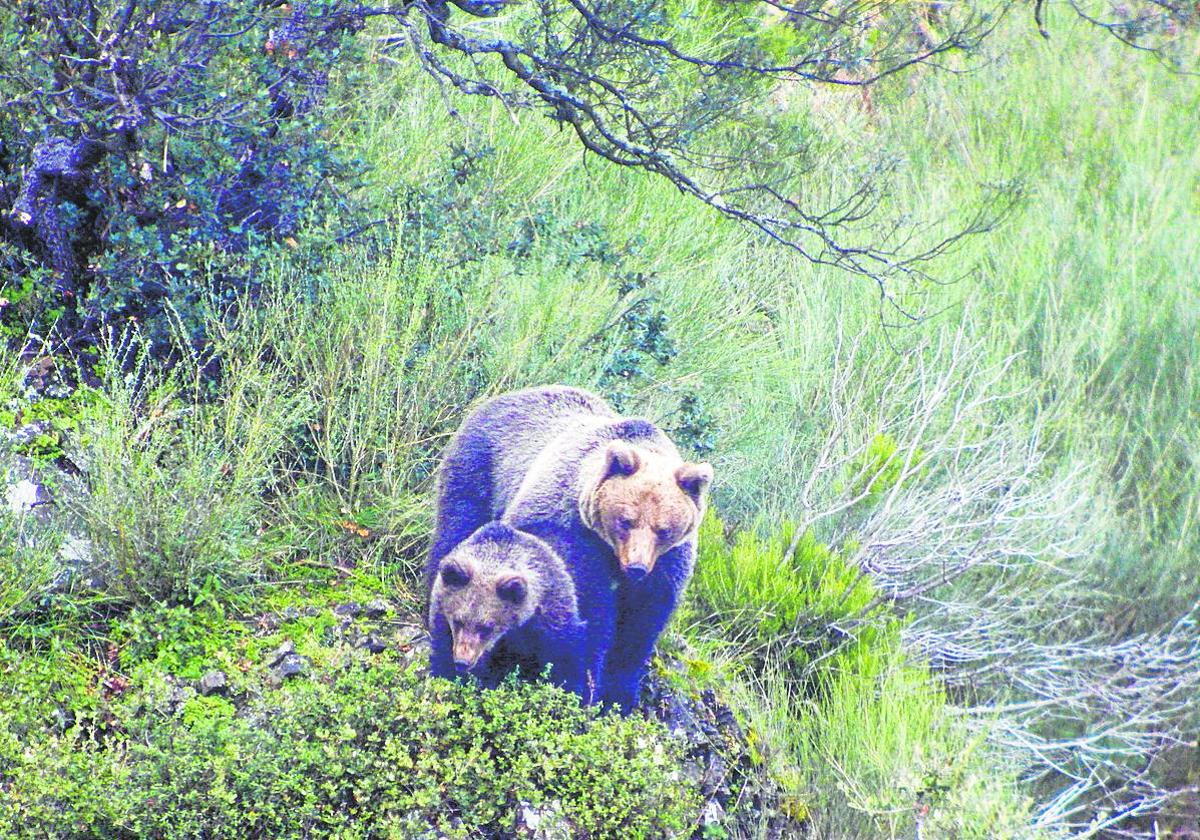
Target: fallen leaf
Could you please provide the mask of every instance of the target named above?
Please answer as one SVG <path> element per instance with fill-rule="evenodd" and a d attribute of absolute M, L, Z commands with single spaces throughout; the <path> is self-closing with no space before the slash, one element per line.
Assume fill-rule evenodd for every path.
<path fill-rule="evenodd" d="M 369 537 L 371 533 L 368 529 L 348 520 L 344 520 L 338 523 L 340 527 L 355 534 L 360 537 L 365 538 Z"/>

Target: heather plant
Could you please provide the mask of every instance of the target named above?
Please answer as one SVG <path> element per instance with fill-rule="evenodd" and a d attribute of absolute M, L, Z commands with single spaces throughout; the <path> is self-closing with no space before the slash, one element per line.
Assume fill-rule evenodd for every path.
<path fill-rule="evenodd" d="M 97 398 L 80 425 L 80 447 L 75 456 L 84 472 L 83 486 L 65 494 L 65 505 L 78 519 L 90 544 L 94 568 L 108 597 L 127 602 L 163 601 L 173 603 L 192 601 L 207 587 L 219 591 L 261 579 L 268 565 L 269 550 L 262 539 L 265 496 L 277 480 L 280 454 L 302 418 L 303 402 L 285 393 L 270 368 L 261 368 L 251 359 L 226 359 L 219 384 L 207 384 L 203 372 L 209 360 L 202 355 L 186 355 L 168 372 L 148 358 L 146 343 L 136 331 L 113 335 L 106 347 L 105 378 L 95 392 Z M 186 349 L 186 339 L 180 338 L 177 346 Z"/>
<path fill-rule="evenodd" d="M 14 754 L 0 727 L 0 784 L 7 790 L 0 807 L 0 838 L 78 838 L 104 836 L 204 837 L 214 834 L 278 838 L 412 835 L 432 831 L 452 839 L 508 830 L 518 802 L 534 808 L 552 807 L 572 832 L 591 837 L 657 837 L 685 835 L 698 818 L 699 804 L 693 783 L 677 772 L 681 745 L 648 719 L 596 715 L 562 692 L 547 686 L 521 686 L 486 692 L 423 677 L 396 663 L 377 663 L 369 670 L 358 669 L 269 693 L 244 712 L 224 697 L 191 696 L 176 715 L 163 714 L 153 704 L 125 704 L 116 710 L 123 733 L 97 738 L 85 726 L 41 741 L 36 748 Z"/>

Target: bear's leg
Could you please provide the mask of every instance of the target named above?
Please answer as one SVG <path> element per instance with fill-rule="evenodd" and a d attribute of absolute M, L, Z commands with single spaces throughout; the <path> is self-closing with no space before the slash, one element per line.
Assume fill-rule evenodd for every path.
<path fill-rule="evenodd" d="M 479 528 L 491 521 L 492 484 L 491 451 L 486 441 L 468 433 L 453 444 L 453 448 L 447 453 L 441 468 L 437 500 L 435 530 L 429 558 L 431 575 L 441 559 Z"/>
<path fill-rule="evenodd" d="M 481 685 L 485 688 L 496 688 L 514 671 L 534 670 L 530 668 L 522 668 L 522 658 L 519 653 L 523 646 L 521 630 L 515 630 L 501 638 L 486 656 L 486 661 L 472 670 L 478 675 Z"/>
<path fill-rule="evenodd" d="M 585 638 L 579 649 L 583 652 L 581 658 L 584 665 L 584 690 L 581 694 L 586 705 L 600 703 L 604 700 L 606 689 L 607 669 L 606 665 L 617 634 L 616 624 L 618 615 L 615 595 L 606 583 L 606 597 L 602 600 L 603 608 L 595 611 L 589 616 L 585 614 L 586 623 Z"/>
<path fill-rule="evenodd" d="M 657 570 L 648 578 L 636 584 L 624 583 L 621 588 L 616 632 L 605 663 L 603 699 L 627 713 L 635 707 L 640 696 L 641 684 L 656 643 L 674 610 L 677 603 L 679 591 L 673 579 Z"/>
<path fill-rule="evenodd" d="M 451 634 L 449 626 L 444 617 L 439 615 L 435 619 L 431 632 L 430 670 L 431 676 L 452 679 L 457 676 L 457 670 L 453 658 L 453 647 Z"/>
<path fill-rule="evenodd" d="M 586 624 L 581 622 L 560 633 L 558 637 L 552 640 L 553 650 L 546 650 L 544 658 L 551 668 L 550 678 L 552 683 L 579 696 L 586 706 L 596 701 L 593 697 L 589 679 L 589 664 L 586 652 L 589 643 Z M 601 662 L 591 663 L 598 674 Z"/>

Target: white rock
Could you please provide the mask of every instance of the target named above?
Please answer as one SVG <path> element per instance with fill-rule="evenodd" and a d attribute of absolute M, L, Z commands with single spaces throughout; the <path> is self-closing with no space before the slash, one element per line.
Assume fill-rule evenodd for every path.
<path fill-rule="evenodd" d="M 69 535 L 60 546 L 59 552 L 61 560 L 67 564 L 79 567 L 83 567 L 90 564 L 92 559 L 92 545 L 89 539 L 75 535 Z"/>
<path fill-rule="evenodd" d="M 703 810 L 701 822 L 705 826 L 720 824 L 725 819 L 725 812 L 723 807 L 714 799 L 710 799 L 706 804 Z"/>
<path fill-rule="evenodd" d="M 43 487 L 28 479 L 22 479 L 16 483 L 8 487 L 5 497 L 7 506 L 11 511 L 20 514 L 29 512 L 38 505 L 46 501 Z"/>

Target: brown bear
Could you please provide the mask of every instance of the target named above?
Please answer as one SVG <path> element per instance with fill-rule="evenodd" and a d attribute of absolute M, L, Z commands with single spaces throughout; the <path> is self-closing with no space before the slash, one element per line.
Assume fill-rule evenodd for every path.
<path fill-rule="evenodd" d="M 431 673 L 446 679 L 470 673 L 486 686 L 493 687 L 516 668 L 535 678 L 550 668 L 550 679 L 567 689 L 584 694 L 585 673 L 579 653 L 584 641 L 586 627 L 579 617 L 574 585 L 560 557 L 542 541 L 500 523 L 489 523 L 476 531 L 440 561 L 430 586 Z"/>
<path fill-rule="evenodd" d="M 493 518 L 543 540 L 561 557 L 574 583 L 581 617 L 587 624 L 586 670 L 597 697 L 627 710 L 632 707 L 656 640 L 672 614 L 691 574 L 695 555 L 695 536 L 713 474 L 710 464 L 685 462 L 667 436 L 648 420 L 619 417 L 600 397 L 580 389 L 552 386 L 503 394 L 482 404 L 465 421 L 448 446 L 439 472 L 437 520 L 430 561 L 432 569 L 454 546 Z"/>

